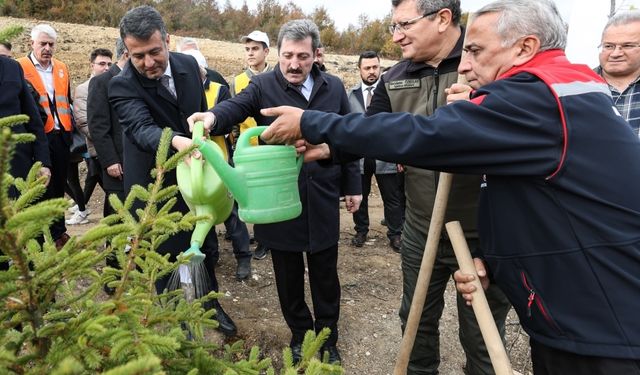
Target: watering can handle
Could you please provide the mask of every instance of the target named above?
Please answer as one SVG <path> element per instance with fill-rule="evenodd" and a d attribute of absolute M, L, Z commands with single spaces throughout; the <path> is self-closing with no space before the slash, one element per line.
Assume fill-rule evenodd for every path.
<path fill-rule="evenodd" d="M 252 137 L 260 136 L 265 129 L 266 131 L 267 126 L 257 126 L 249 128 L 241 133 L 236 145 L 237 149 L 239 150 L 246 147 L 251 147 L 250 141 Z"/>
<path fill-rule="evenodd" d="M 192 136 L 192 140 L 195 141 L 195 140 L 199 140 L 203 137 L 204 133 L 204 123 L 201 121 L 197 121 L 194 125 Z"/>
<path fill-rule="evenodd" d="M 202 192 L 204 188 L 204 165 L 203 160 L 191 157 L 190 173 L 191 177 L 191 185 L 194 196 L 202 196 Z M 195 123 L 192 136 L 192 141 L 196 144 L 200 145 L 200 143 L 204 134 L 204 125 L 202 121 L 199 121 Z"/>

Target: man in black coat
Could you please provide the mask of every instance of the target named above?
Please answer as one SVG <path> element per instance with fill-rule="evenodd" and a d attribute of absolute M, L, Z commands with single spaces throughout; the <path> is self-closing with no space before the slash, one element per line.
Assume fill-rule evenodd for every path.
<path fill-rule="evenodd" d="M 155 157 L 164 127 L 169 127 L 173 132 L 171 148 L 178 151 L 185 149 L 191 144 L 191 135 L 186 119 L 189 114 L 208 109 L 197 62 L 190 56 L 168 52 L 169 38 L 162 18 L 158 11 L 149 6 L 140 6 L 127 12 L 120 22 L 120 35 L 128 51 L 130 58 L 119 75 L 113 78 L 109 85 L 109 100 L 115 109 L 123 130 L 124 190 L 127 195 L 134 185 L 147 186 L 152 181 L 150 172 L 155 165 Z M 202 250 L 206 253 L 205 263 L 209 276 L 209 289 L 217 292 L 218 286 L 214 270 L 217 254 L 217 239 L 214 231 L 209 233 Z M 190 247 L 190 232 L 181 231 L 172 236 L 159 247 L 158 252 L 171 254 L 171 260 Z M 218 329 L 226 335 L 235 335 L 237 327 L 215 299 L 204 307 L 217 309 L 216 318 L 220 324 Z M 183 198 L 179 196 L 173 210 L 187 214 L 189 210 Z M 175 170 L 165 175 L 165 186 L 177 184 Z M 156 287 L 160 293 L 168 286 L 165 278 L 157 281 Z M 141 207 L 143 202 L 137 201 L 133 209 Z"/>
<path fill-rule="evenodd" d="M 298 178 L 298 184 L 302 206 L 302 214 L 294 219 L 278 223 L 254 225 L 255 239 L 272 250 L 272 259 L 280 304 L 285 319 L 292 333 L 291 346 L 295 362 L 301 358 L 300 346 L 307 330 L 319 331 L 327 326 L 332 332 L 322 350 L 328 352 L 331 363 L 341 361 L 336 345 L 338 338 L 337 326 L 340 308 L 340 285 L 337 270 L 339 227 L 339 197 L 344 194 L 348 212 L 357 212 L 361 199 L 361 180 L 357 161 L 339 166 L 323 166 L 316 163 L 305 163 Z M 295 20 L 287 23 L 280 30 L 278 40 L 279 65 L 271 71 L 253 76 L 249 85 L 235 97 L 218 104 L 210 112 L 193 114 L 188 120 L 191 125 L 199 119 L 216 134 L 230 132 L 233 125 L 242 121 L 249 116 L 254 117 L 257 123 L 266 125 L 274 120 L 261 115 L 259 109 L 280 105 L 290 105 L 300 108 L 307 108 L 342 114 L 351 112 L 343 83 L 336 77 L 322 72 L 314 64 L 314 58 L 320 41 L 318 27 L 310 20 Z M 314 314 L 312 315 L 305 301 L 304 285 L 305 271 L 304 252 L 306 256 Z"/>
<path fill-rule="evenodd" d="M 25 178 L 34 162 L 40 161 L 43 165 L 39 173 L 49 178 L 51 174 L 49 168 L 50 162 L 48 142 L 44 132 L 44 127 L 35 102 L 24 78 L 23 71 L 18 63 L 7 57 L 0 57 L 0 94 L 0 118 L 21 114 L 29 115 L 29 122 L 12 127 L 13 133 L 30 133 L 36 136 L 35 142 L 17 144 L 10 165 L 11 176 Z M 9 190 L 9 196 L 13 198 L 18 197 L 19 193 L 13 186 Z M 7 269 L 7 263 L 0 263 L 0 269 Z"/>
<path fill-rule="evenodd" d="M 116 43 L 116 63 L 111 66 L 108 71 L 91 79 L 89 83 L 87 102 L 87 123 L 102 170 L 102 176 L 103 186 L 107 195 L 116 194 L 120 199 L 124 199 L 123 175 L 122 130 L 117 114 L 109 102 L 108 95 L 108 86 L 111 79 L 120 73 L 128 60 L 128 56 L 123 41 L 119 38 Z M 107 199 L 104 206 L 103 215 L 108 216 L 114 212 Z"/>

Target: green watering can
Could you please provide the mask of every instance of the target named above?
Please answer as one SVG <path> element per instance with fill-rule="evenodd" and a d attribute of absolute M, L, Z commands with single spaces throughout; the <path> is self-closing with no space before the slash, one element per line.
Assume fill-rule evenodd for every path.
<path fill-rule="evenodd" d="M 233 194 L 235 199 L 238 203 L 240 219 L 246 223 L 259 224 L 275 223 L 292 219 L 300 215 L 302 211 L 298 187 L 298 177 L 303 161 L 303 156 L 298 157 L 294 147 L 282 145 L 251 145 L 250 138 L 259 136 L 267 127 L 263 126 L 248 128 L 239 137 L 233 157 L 235 168 L 231 167 L 220 155 L 220 149 L 213 143 L 196 141 L 204 158 L 216 171 L 226 186 Z"/>
<path fill-rule="evenodd" d="M 233 198 L 226 188 L 218 175 L 210 165 L 201 159 L 191 157 L 190 166 L 181 160 L 177 166 L 176 170 L 178 186 L 183 197 L 192 212 L 199 216 L 209 215 L 210 219 L 198 221 L 191 237 L 191 246 L 183 255 L 193 255 L 190 261 L 194 264 L 202 262 L 206 256 L 200 250 L 206 236 L 212 227 L 225 221 L 231 212 L 234 202 Z M 195 125 L 193 132 L 193 140 L 209 146 L 216 155 L 226 163 L 225 153 L 214 141 L 210 140 L 203 141 L 203 126 L 201 122 Z"/>

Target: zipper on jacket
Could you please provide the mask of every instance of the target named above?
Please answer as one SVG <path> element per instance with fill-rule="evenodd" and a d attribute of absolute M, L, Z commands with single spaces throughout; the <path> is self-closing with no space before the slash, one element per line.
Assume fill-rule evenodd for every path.
<path fill-rule="evenodd" d="M 545 307 L 541 297 L 536 292 L 530 285 L 527 279 L 527 277 L 524 271 L 521 271 L 521 278 L 524 286 L 527 290 L 529 294 L 527 304 L 527 317 L 530 318 L 532 317 L 532 306 L 535 301 L 537 307 L 539 311 L 547 322 L 554 330 L 560 334 L 564 335 L 563 331 L 560 328 L 550 315 Z"/>
<path fill-rule="evenodd" d="M 439 84 L 439 75 L 438 68 L 435 68 L 433 73 L 434 83 L 434 88 L 433 99 L 434 97 L 433 104 L 433 110 L 431 114 L 433 114 L 436 110 L 438 106 Z M 429 115 L 429 113 L 426 114 Z"/>

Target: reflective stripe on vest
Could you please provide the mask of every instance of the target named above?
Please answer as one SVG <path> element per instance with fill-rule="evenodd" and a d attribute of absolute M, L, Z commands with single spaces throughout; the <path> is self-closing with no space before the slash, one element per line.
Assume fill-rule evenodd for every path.
<path fill-rule="evenodd" d="M 206 102 L 209 109 L 214 108 L 218 101 L 219 92 L 221 87 L 221 84 L 214 82 L 209 82 L 209 88 L 205 92 Z M 224 136 L 211 136 L 210 139 L 218 145 L 223 152 L 225 160 L 229 161 L 229 155 L 226 141 Z"/>
<path fill-rule="evenodd" d="M 67 131 L 72 131 L 72 115 L 69 100 L 69 76 L 67 66 L 59 60 L 52 58 L 53 69 L 52 70 L 52 76 L 54 87 L 54 98 L 56 106 L 56 112 L 62 127 Z M 47 115 L 47 120 L 44 127 L 46 133 L 54 130 L 55 124 L 52 112 L 50 108 L 50 104 L 45 85 L 35 66 L 29 57 L 22 57 L 17 60 L 21 65 L 25 75 L 25 79 L 29 81 L 40 96 L 39 103 L 44 109 Z"/>

